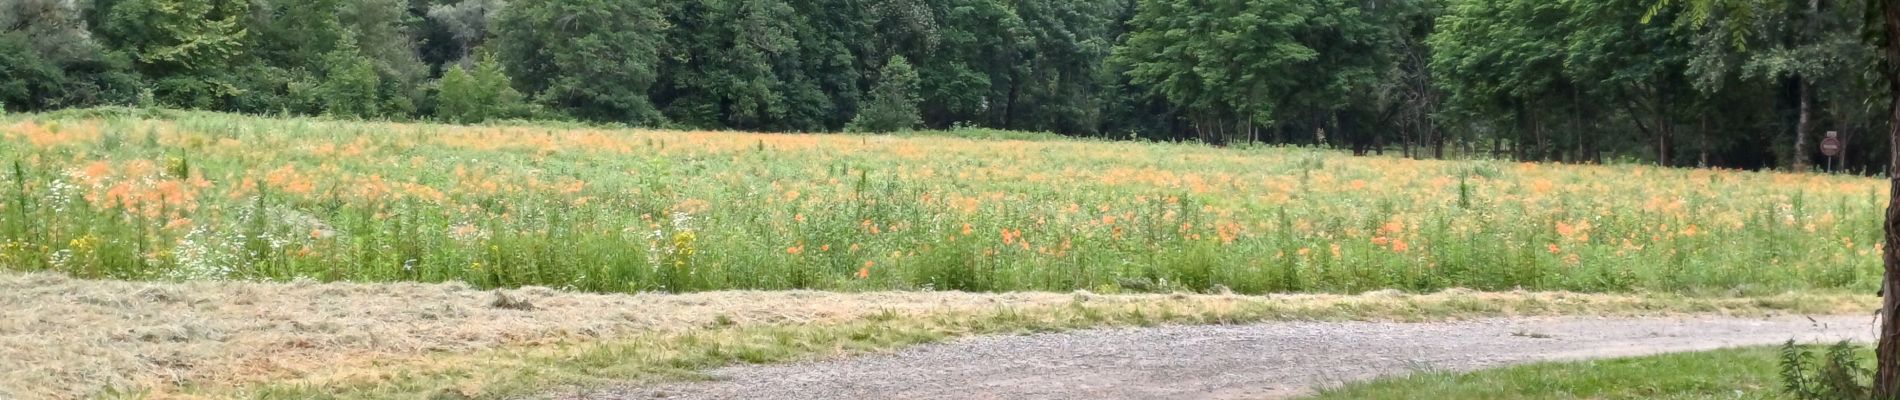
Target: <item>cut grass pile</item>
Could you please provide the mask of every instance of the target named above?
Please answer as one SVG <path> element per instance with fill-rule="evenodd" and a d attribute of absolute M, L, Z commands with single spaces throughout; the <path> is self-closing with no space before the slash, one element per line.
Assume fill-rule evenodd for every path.
<path fill-rule="evenodd" d="M 1313 400 L 1379 399 L 1462 400 L 1553 399 L 1635 400 L 1640 399 L 1701 400 L 1785 399 L 1778 371 L 1778 349 L 1759 347 L 1617 359 L 1533 364 L 1465 373 L 1436 372 L 1381 379 L 1325 391 Z"/>
<path fill-rule="evenodd" d="M 1540 165 L 1482 161 L 1421 161 L 1292 148 L 1221 149 L 1195 145 L 1082 141 L 975 131 L 964 136 L 1036 140 L 973 140 L 950 134 L 905 137 L 684 132 L 529 126 L 479 127 L 265 118 L 190 112 L 132 115 L 98 111 L 11 115 L 0 121 L 0 266 L 31 271 L 54 270 L 86 278 L 464 282 L 479 288 L 538 286 L 593 292 L 821 289 L 840 291 L 916 290 L 1261 293 L 1292 292 L 1354 293 L 1382 289 L 1429 292 L 1458 286 L 1480 290 L 1661 291 L 1725 295 L 1875 288 L 1884 182 L 1858 177 L 1612 166 Z"/>
<path fill-rule="evenodd" d="M 485 398 L 543 390 L 552 385 L 585 385 L 690 378 L 700 369 L 737 362 L 770 362 L 886 349 L 958 336 L 1177 323 L 1238 323 L 1292 319 L 1427 320 L 1520 315 L 1809 314 L 1861 313 L 1876 307 L 1874 296 L 1808 293 L 1736 298 L 1704 298 L 1654 294 L 1486 293 L 1458 290 L 1419 295 L 1387 291 L 1357 295 L 1104 295 L 1088 293 L 979 294 L 939 292 L 713 292 L 689 294 L 594 295 L 530 288 L 500 291 L 511 301 L 499 302 L 496 292 L 458 284 L 279 283 L 210 281 L 175 283 L 78 280 L 51 273 L 0 273 L 0 340 L 0 398 L 68 398 L 124 395 L 149 398 L 392 398 L 448 395 Z"/>

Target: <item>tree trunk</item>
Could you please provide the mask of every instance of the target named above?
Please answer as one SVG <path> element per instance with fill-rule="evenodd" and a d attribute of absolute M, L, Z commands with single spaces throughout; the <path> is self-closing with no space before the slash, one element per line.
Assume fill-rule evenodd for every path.
<path fill-rule="evenodd" d="M 1702 113 L 1700 118 L 1698 131 L 1700 139 L 1698 145 L 1699 155 L 1698 168 L 1708 168 L 1711 164 L 1711 145 L 1713 134 L 1710 130 L 1708 113 Z"/>
<path fill-rule="evenodd" d="M 1502 134 L 1494 133 L 1492 135 L 1492 144 L 1491 155 L 1494 159 L 1503 157 L 1504 153 Z"/>
<path fill-rule="evenodd" d="M 1524 144 L 1534 128 L 1529 113 L 1530 107 L 1526 104 L 1520 103 L 1517 115 L 1520 127 L 1512 143 L 1513 152 L 1515 153 L 1514 157 L 1516 161 L 1528 161 Z"/>
<path fill-rule="evenodd" d="M 1667 167 L 1672 165 L 1671 160 L 1672 151 L 1670 144 L 1670 139 L 1672 135 L 1672 124 L 1668 121 L 1666 116 L 1659 116 L 1657 120 L 1657 144 L 1658 160 L 1659 166 Z"/>
<path fill-rule="evenodd" d="M 1547 161 L 1545 141 L 1541 123 L 1533 105 L 1529 112 L 1529 122 L 1531 136 L 1527 139 L 1530 145 L 1530 149 L 1527 154 L 1527 160 L 1538 161 Z"/>
<path fill-rule="evenodd" d="M 1014 124 L 1015 110 L 1019 95 L 1019 89 L 1021 85 L 1012 82 L 1009 91 L 1005 100 L 1002 112 L 1002 125 L 1008 129 L 1018 129 Z"/>
<path fill-rule="evenodd" d="M 1874 394 L 1879 399 L 1893 399 L 1900 394 L 1900 292 L 1900 256 L 1900 177 L 1900 136 L 1900 1 L 1886 0 L 1879 3 L 1884 24 L 1886 41 L 1883 45 L 1887 61 L 1884 67 L 1892 100 L 1889 119 L 1890 160 L 1889 164 L 1890 194 L 1885 224 L 1885 244 L 1883 252 L 1884 274 L 1882 284 L 1882 307 L 1879 313 L 1880 325 L 1876 352 L 1877 360 Z"/>
<path fill-rule="evenodd" d="M 1583 121 L 1582 112 L 1583 105 L 1579 96 L 1580 89 L 1572 84 L 1572 105 L 1571 109 L 1572 123 L 1570 129 L 1576 137 L 1575 146 L 1575 157 L 1573 161 L 1578 164 L 1582 164 L 1587 163 L 1588 156 L 1585 143 L 1589 136 L 1583 128 Z"/>
<path fill-rule="evenodd" d="M 1462 152 L 1462 157 L 1471 159 L 1476 149 L 1471 136 L 1470 132 L 1462 132 L 1457 137 L 1458 147 Z"/>
<path fill-rule="evenodd" d="M 1408 158 L 1416 158 L 1413 153 L 1411 137 L 1414 136 L 1409 127 L 1403 127 L 1398 130 L 1400 133 L 1399 138 L 1403 157 Z M 1381 147 L 1385 146 L 1382 139 L 1383 135 L 1381 135 L 1381 140 L 1374 141 Z"/>
<path fill-rule="evenodd" d="M 1812 112 L 1814 97 L 1809 83 L 1804 77 L 1796 76 L 1795 80 L 1799 105 L 1798 119 L 1795 131 L 1795 137 L 1792 162 L 1792 167 L 1795 172 L 1807 172 L 1810 167 L 1808 137 L 1812 136 L 1813 123 Z"/>

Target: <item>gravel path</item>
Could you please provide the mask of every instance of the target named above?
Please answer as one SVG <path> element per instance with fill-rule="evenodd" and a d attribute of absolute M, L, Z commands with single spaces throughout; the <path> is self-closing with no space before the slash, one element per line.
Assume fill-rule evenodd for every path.
<path fill-rule="evenodd" d="M 1433 323 L 1335 322 L 1286 322 L 1236 326 L 1181 326 L 976 338 L 910 348 L 889 354 L 778 365 L 735 366 L 712 371 L 717 380 L 566 395 L 574 399 L 1273 399 L 1311 393 L 1312 388 L 1419 370 L 1467 370 L 1534 361 L 1616 357 L 1779 343 L 1791 339 L 1809 342 L 1871 339 L 1873 319 L 1863 316 L 1817 317 L 1792 316 L 1766 319 L 1699 317 L 1628 319 L 1578 318 L 1495 319 Z"/>

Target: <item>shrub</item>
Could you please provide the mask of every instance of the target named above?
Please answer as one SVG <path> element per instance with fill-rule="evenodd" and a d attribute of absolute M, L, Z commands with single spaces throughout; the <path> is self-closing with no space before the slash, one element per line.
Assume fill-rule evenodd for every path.
<path fill-rule="evenodd" d="M 857 132 L 892 132 L 913 129 L 921 125 L 921 115 L 917 104 L 921 101 L 918 97 L 919 78 L 914 69 L 906 59 L 901 56 L 892 56 L 880 74 L 880 80 L 873 91 L 871 100 L 848 125 L 847 130 Z"/>
<path fill-rule="evenodd" d="M 359 117 L 370 117 L 379 114 L 379 89 L 381 81 L 369 59 L 359 54 L 354 42 L 346 38 L 339 44 L 338 49 L 325 56 L 326 79 L 319 89 L 325 112 L 338 116 Z"/>
<path fill-rule="evenodd" d="M 1871 399 L 1871 372 L 1860 364 L 1860 360 L 1854 353 L 1855 347 L 1844 341 L 1829 347 L 1823 358 L 1817 361 L 1814 355 L 1804 346 L 1798 346 L 1791 339 L 1781 347 L 1781 374 L 1786 392 L 1799 400 L 1830 400 Z"/>
<path fill-rule="evenodd" d="M 445 72 L 438 82 L 438 92 L 436 101 L 436 116 L 443 121 L 458 123 L 478 122 L 481 120 L 479 99 L 473 78 L 459 65 L 455 65 Z"/>
<path fill-rule="evenodd" d="M 490 57 L 483 57 L 472 74 L 457 65 L 450 68 L 438 82 L 437 116 L 443 120 L 459 123 L 477 123 L 489 120 L 522 117 L 528 113 L 522 95 L 512 88 L 512 84 L 500 65 Z"/>

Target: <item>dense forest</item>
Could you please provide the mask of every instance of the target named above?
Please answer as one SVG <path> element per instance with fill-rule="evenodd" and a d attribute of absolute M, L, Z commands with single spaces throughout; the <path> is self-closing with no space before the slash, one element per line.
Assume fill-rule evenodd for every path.
<path fill-rule="evenodd" d="M 0 103 L 11 112 L 105 105 L 157 106 L 256 113 L 472 123 L 495 119 L 563 119 L 644 126 L 771 131 L 887 130 L 970 126 L 1100 137 L 1331 146 L 1420 157 L 1480 156 L 1567 162 L 1634 160 L 1679 166 L 1805 169 L 1830 168 L 1815 144 L 1828 132 L 1838 132 L 1846 151 L 1833 168 L 1879 171 L 1885 164 L 1886 98 L 1860 0 L 1769 1 L 1744 18 L 1680 9 L 1694 5 L 1643 0 L 0 0 Z"/>

